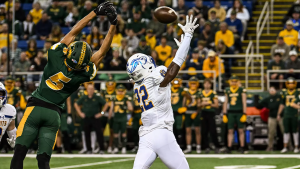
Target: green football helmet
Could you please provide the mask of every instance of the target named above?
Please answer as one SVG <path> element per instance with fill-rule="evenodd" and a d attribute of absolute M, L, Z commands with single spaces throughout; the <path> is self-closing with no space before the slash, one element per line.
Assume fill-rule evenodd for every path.
<path fill-rule="evenodd" d="M 81 41 L 75 41 L 68 46 L 68 49 L 66 61 L 66 65 L 70 68 L 74 70 L 84 70 L 90 61 L 92 55 L 92 51 L 88 43 Z"/>

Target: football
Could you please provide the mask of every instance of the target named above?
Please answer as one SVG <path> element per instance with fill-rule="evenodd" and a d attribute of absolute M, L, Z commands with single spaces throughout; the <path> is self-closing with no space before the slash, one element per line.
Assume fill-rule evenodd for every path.
<path fill-rule="evenodd" d="M 171 23 L 177 20 L 178 18 L 178 16 L 176 12 L 171 8 L 166 6 L 161 6 L 163 7 L 159 7 L 155 9 L 154 14 L 155 18 L 160 22 L 166 24 L 167 24 Z"/>

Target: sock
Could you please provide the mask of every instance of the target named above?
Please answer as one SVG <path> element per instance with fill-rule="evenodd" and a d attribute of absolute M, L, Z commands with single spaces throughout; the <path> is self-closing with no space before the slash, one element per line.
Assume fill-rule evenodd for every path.
<path fill-rule="evenodd" d="M 118 148 L 118 142 L 119 142 L 118 138 L 114 138 L 114 148 Z"/>
<path fill-rule="evenodd" d="M 191 145 L 187 145 L 187 149 L 191 150 Z"/>
<path fill-rule="evenodd" d="M 122 147 L 126 147 L 126 137 L 121 137 L 121 139 Z"/>
<path fill-rule="evenodd" d="M 293 136 L 295 147 L 298 147 L 299 144 L 298 137 L 299 134 L 297 133 L 293 133 Z"/>
<path fill-rule="evenodd" d="M 197 145 L 197 149 L 201 149 L 201 145 Z"/>
<path fill-rule="evenodd" d="M 286 145 L 289 141 L 290 137 L 290 133 L 284 133 L 284 142 Z"/>
<path fill-rule="evenodd" d="M 91 133 L 91 146 L 92 150 L 95 150 L 96 140 L 96 133 L 97 132 L 93 131 Z"/>
<path fill-rule="evenodd" d="M 81 134 L 82 132 L 82 140 L 83 150 L 87 150 L 85 136 L 85 134 L 82 130 Z"/>

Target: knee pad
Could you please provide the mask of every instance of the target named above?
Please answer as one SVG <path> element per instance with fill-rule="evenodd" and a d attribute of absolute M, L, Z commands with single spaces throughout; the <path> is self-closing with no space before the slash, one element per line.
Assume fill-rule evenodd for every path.
<path fill-rule="evenodd" d="M 38 165 L 39 169 L 50 169 L 49 163 L 50 161 L 50 156 L 45 153 L 41 154 L 38 154 L 36 158 L 38 162 Z"/>
<path fill-rule="evenodd" d="M 28 149 L 26 146 L 18 144 L 16 144 L 14 150 L 14 155 L 12 159 L 10 168 L 13 169 L 23 169 L 23 162 L 26 156 Z"/>

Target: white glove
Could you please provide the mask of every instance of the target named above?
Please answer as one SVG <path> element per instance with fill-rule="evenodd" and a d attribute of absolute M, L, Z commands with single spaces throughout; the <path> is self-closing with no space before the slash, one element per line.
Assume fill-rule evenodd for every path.
<path fill-rule="evenodd" d="M 186 15 L 186 25 L 184 26 L 179 23 L 178 22 L 178 26 L 182 29 L 184 33 L 189 33 L 187 34 L 193 35 L 194 30 L 199 26 L 199 24 L 195 25 L 197 21 L 197 19 L 196 17 L 193 22 L 193 16 L 192 14 L 190 17 L 190 19 L 188 15 Z"/>
<path fill-rule="evenodd" d="M 15 147 L 15 141 L 16 139 L 14 135 L 10 138 L 7 138 L 7 141 L 9 145 L 13 148 Z"/>
<path fill-rule="evenodd" d="M 72 122 L 72 118 L 69 114 L 67 118 L 67 124 L 71 124 Z"/>
<path fill-rule="evenodd" d="M 181 42 L 182 42 L 184 38 L 184 34 L 182 34 L 180 39 L 180 43 L 175 37 L 174 40 L 179 48 L 181 44 Z"/>

